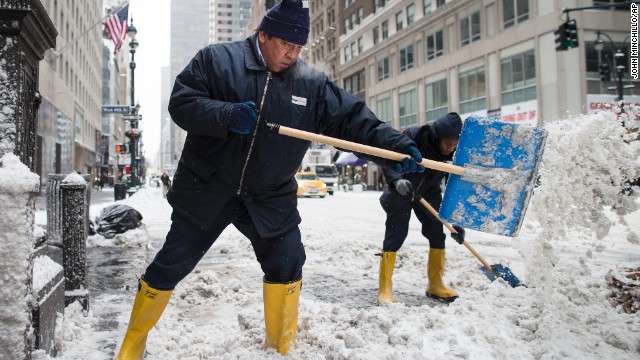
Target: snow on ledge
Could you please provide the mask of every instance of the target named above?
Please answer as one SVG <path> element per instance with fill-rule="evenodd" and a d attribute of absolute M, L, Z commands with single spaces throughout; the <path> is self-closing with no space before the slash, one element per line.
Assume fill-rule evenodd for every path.
<path fill-rule="evenodd" d="M 77 173 L 76 171 L 72 171 L 70 174 L 65 177 L 62 181 L 63 184 L 84 185 L 88 184 L 87 183 L 82 176 Z"/>
<path fill-rule="evenodd" d="M 39 188 L 39 175 L 31 172 L 26 165 L 21 162 L 17 156 L 11 153 L 5 153 L 0 160 L 0 193 L 5 193 L 15 195 L 37 191 Z"/>

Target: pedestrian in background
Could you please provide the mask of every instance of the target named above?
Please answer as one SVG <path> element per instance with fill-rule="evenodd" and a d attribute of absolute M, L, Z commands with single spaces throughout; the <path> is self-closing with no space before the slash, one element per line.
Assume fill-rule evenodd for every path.
<path fill-rule="evenodd" d="M 266 348 L 274 348 L 284 356 L 295 343 L 298 315 L 298 305 L 305 253 L 299 228 L 301 220 L 297 207 L 295 174 L 311 142 L 259 130 L 268 122 L 409 154 L 401 163 L 379 158 L 367 157 L 382 166 L 394 168 L 399 172 L 425 170 L 416 163 L 423 160 L 413 141 L 377 119 L 362 100 L 339 88 L 321 72 L 312 68 L 298 58 L 309 34 L 309 17 L 308 0 L 282 0 L 264 16 L 255 34 L 243 41 L 213 44 L 199 51 L 176 79 L 169 104 L 169 111 L 174 122 L 188 133 L 168 197 L 173 208 L 172 223 L 164 244 L 140 280 L 129 324 L 118 359 L 136 359 L 143 355 L 148 332 L 160 318 L 176 285 L 189 274 L 227 226 L 233 225 L 250 240 L 263 273 L 263 287 Z"/>
<path fill-rule="evenodd" d="M 457 292 L 445 285 L 443 279 L 445 264 L 445 236 L 442 222 L 431 214 L 418 200 L 423 198 L 438 211 L 442 201 L 441 184 L 446 173 L 432 169 L 428 169 L 422 173 L 401 174 L 387 169 L 382 169 L 388 186 L 380 197 L 380 202 L 387 215 L 385 233 L 379 271 L 379 286 L 378 303 L 395 300 L 392 294 L 392 278 L 397 252 L 403 244 L 408 234 L 410 217 L 412 209 L 422 226 L 422 235 L 428 239 L 430 246 L 427 269 L 428 281 L 426 296 L 449 302 L 455 300 L 458 296 Z M 457 113 L 452 112 L 438 119 L 434 123 L 421 126 L 413 126 L 405 129 L 404 134 L 415 141 L 424 158 L 443 162 L 450 161 L 457 146 L 462 126 L 462 120 Z M 464 228 L 453 225 L 458 233 L 451 235 L 459 243 L 464 243 Z"/>
<path fill-rule="evenodd" d="M 167 194 L 171 185 L 171 180 L 169 176 L 166 172 L 163 172 L 163 173 L 160 178 L 161 184 L 162 182 L 162 187 L 163 197 L 167 198 Z"/>

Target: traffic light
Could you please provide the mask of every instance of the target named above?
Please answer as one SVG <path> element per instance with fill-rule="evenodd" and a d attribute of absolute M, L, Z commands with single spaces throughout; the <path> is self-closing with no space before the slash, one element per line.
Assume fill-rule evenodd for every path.
<path fill-rule="evenodd" d="M 567 28 L 566 24 L 568 23 L 562 23 L 554 32 L 555 36 L 556 51 L 563 51 L 568 49 L 567 42 L 568 44 L 567 37 Z"/>
<path fill-rule="evenodd" d="M 611 79 L 610 72 L 610 68 L 609 64 L 607 60 L 604 60 L 600 65 L 599 67 L 600 71 L 600 77 L 601 81 L 610 81 Z"/>
<path fill-rule="evenodd" d="M 128 146 L 125 144 L 117 144 L 116 143 L 115 148 L 116 153 L 128 153 L 129 151 Z"/>
<path fill-rule="evenodd" d="M 573 20 L 569 20 L 565 23 L 567 40 L 567 47 L 569 48 L 573 48 L 578 47 L 578 39 L 577 24 L 576 20 L 572 19 Z"/>
<path fill-rule="evenodd" d="M 556 51 L 562 51 L 577 47 L 578 47 L 578 39 L 577 24 L 576 20 L 571 19 L 560 25 L 554 32 L 555 35 Z"/>

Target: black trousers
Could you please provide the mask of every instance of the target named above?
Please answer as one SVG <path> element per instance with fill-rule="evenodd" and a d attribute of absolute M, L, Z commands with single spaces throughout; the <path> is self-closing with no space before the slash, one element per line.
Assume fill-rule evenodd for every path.
<path fill-rule="evenodd" d="M 418 201 L 412 201 L 409 197 L 400 195 L 394 190 L 386 189 L 380 199 L 380 203 L 387 214 L 385 234 L 383 245 L 383 251 L 388 252 L 397 252 L 402 246 L 408 234 L 412 209 L 422 226 L 421 234 L 428 239 L 431 248 L 444 249 L 446 236 L 443 231 L 443 225 L 439 220 L 429 213 L 427 209 Z M 442 201 L 441 193 L 438 190 L 424 195 L 423 198 L 438 211 Z"/>
<path fill-rule="evenodd" d="M 147 268 L 143 277 L 151 287 L 161 290 L 172 290 L 185 277 L 190 273 L 227 226 L 232 224 L 251 241 L 257 259 L 265 275 L 266 280 L 273 283 L 286 283 L 300 279 L 302 275 L 302 267 L 306 258 L 300 232 L 297 226 L 282 235 L 272 238 L 261 238 L 258 233 L 241 199 L 234 196 L 218 215 L 210 229 L 205 232 L 197 225 L 183 217 L 174 211 L 171 216 L 172 224 L 162 248 L 156 255 L 153 261 Z"/>

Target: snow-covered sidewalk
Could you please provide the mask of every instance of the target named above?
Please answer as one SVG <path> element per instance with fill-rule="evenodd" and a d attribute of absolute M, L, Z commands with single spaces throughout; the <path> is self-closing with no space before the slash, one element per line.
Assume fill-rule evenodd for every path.
<path fill-rule="evenodd" d="M 466 239 L 490 262 L 508 265 L 520 279 L 527 282 L 533 272 L 550 274 L 545 284 L 527 288 L 511 288 L 501 280 L 490 282 L 479 269 L 480 263 L 463 247 L 449 240 L 446 279 L 461 297 L 448 306 L 425 299 L 427 243 L 420 234 L 419 221 L 412 219 L 409 237 L 399 254 L 394 275 L 396 303 L 386 306 L 376 306 L 379 251 L 384 230 L 384 213 L 378 205 L 379 192 L 341 193 L 323 199 L 300 199 L 299 205 L 303 220 L 301 227 L 307 254 L 300 305 L 298 344 L 287 356 L 293 359 L 394 359 L 443 358 L 500 359 L 572 358 L 589 359 L 634 359 L 639 351 L 640 320 L 638 314 L 628 315 L 610 305 L 605 277 L 608 271 L 639 264 L 638 247 L 625 239 L 623 226 L 615 226 L 607 237 L 599 241 L 591 241 L 575 236 L 554 244 L 555 267 L 551 269 L 528 268 L 510 238 L 469 231 Z M 262 275 L 249 241 L 233 228 L 228 228 L 195 270 L 178 286 L 164 315 L 149 337 L 147 359 L 281 358 L 276 352 L 262 350 L 264 331 L 262 311 Z M 124 334 L 136 288 L 133 274 L 120 288 L 102 293 L 91 292 L 91 311 L 86 318 L 78 305 L 66 308 L 60 359 L 111 359 Z M 143 213 L 143 228 L 121 235 L 115 240 L 107 240 L 98 235 L 90 238 L 90 246 L 120 247 L 123 253 L 131 252 L 148 240 L 151 257 L 161 244 L 169 223 L 170 208 L 157 189 L 144 189 L 122 202 Z M 143 272 L 149 258 L 140 258 L 123 266 L 131 274 Z M 626 217 L 629 224 L 640 224 L 638 212 Z M 528 241 L 526 228 L 518 241 Z M 104 324 L 107 317 L 112 317 L 113 323 Z M 92 214 L 100 211 L 92 206 Z"/>

